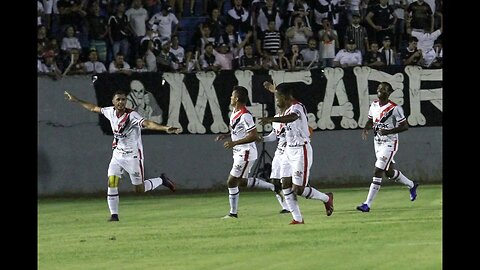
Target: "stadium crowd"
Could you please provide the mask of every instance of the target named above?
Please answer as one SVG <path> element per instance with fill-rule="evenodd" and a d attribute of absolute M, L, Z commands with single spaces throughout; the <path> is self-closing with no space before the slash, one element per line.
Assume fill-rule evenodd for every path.
<path fill-rule="evenodd" d="M 149 72 L 186 72 L 243 69 L 258 70 L 263 69 L 286 70 L 290 71 L 330 67 L 345 67 L 363 65 L 375 67 L 394 65 L 419 65 L 425 68 L 441 68 L 443 54 L 441 38 L 443 27 L 442 0 L 230 0 L 38 0 L 38 74 L 58 79 L 67 75 L 79 74 Z"/>

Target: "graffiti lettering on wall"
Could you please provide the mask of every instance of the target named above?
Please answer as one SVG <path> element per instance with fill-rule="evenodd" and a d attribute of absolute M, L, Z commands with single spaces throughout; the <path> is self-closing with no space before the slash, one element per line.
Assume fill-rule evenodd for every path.
<path fill-rule="evenodd" d="M 295 97 L 307 107 L 309 124 L 315 130 L 362 129 L 367 121 L 369 105 L 376 97 L 376 90 L 379 82 L 388 81 L 394 89 L 390 99 L 403 107 L 410 126 L 442 126 L 442 69 L 423 69 L 417 66 L 399 66 L 374 69 L 368 67 L 340 68 L 330 68 L 296 72 L 276 71 L 271 70 L 264 72 L 241 71 L 201 72 L 193 74 L 169 73 L 134 73 L 129 76 L 121 74 L 101 74 L 94 83 L 97 99 L 99 106 L 110 106 L 113 93 L 119 89 L 128 92 L 128 106 L 135 109 L 146 118 L 164 124 L 179 127 L 186 134 L 207 134 L 228 132 L 228 118 L 231 111 L 229 104 L 233 85 L 245 86 L 249 92 L 248 108 L 257 119 L 263 116 L 273 116 L 276 112 L 274 96 L 263 88 L 262 83 L 268 80 L 278 85 L 287 84 L 291 86 Z M 111 134 L 110 126 L 107 120 L 100 116 L 100 125 L 104 133 Z M 258 131 L 271 131 L 271 125 L 264 126 L 257 125 Z"/>

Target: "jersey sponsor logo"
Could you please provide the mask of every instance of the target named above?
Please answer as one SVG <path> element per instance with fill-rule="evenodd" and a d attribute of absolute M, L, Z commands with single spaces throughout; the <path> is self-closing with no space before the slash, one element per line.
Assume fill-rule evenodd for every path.
<path fill-rule="evenodd" d="M 140 172 L 134 172 L 133 175 L 135 177 L 140 177 Z"/>
<path fill-rule="evenodd" d="M 302 178 L 303 174 L 303 171 L 295 171 L 294 174 L 295 177 Z"/>
<path fill-rule="evenodd" d="M 238 172 L 242 171 L 242 166 L 240 165 L 235 165 L 234 168 L 234 170 Z"/>

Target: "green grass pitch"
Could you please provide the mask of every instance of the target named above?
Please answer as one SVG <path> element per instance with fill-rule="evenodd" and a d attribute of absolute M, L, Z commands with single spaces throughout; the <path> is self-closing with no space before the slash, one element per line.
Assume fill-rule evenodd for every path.
<path fill-rule="evenodd" d="M 44 270 L 67 269 L 71 270 L 80 269 L 236 269 L 344 269 L 348 270 L 399 269 L 442 269 L 442 185 L 419 185 L 417 201 L 410 202 L 408 189 L 399 185 L 382 186 L 368 214 L 360 212 L 354 208 L 365 200 L 369 187 L 320 189 L 324 192 L 333 191 L 335 212 L 327 218 L 322 201 L 299 198 L 299 205 L 305 220 L 305 225 L 288 225 L 292 218 L 291 214 L 279 214 L 280 206 L 272 192 L 242 190 L 240 194 L 238 219 L 221 219 L 229 210 L 227 191 L 196 194 L 168 194 L 163 191 L 139 196 L 123 196 L 120 190 L 120 222 L 106 222 L 109 214 L 106 198 L 54 199 L 38 199 L 38 269 Z"/>

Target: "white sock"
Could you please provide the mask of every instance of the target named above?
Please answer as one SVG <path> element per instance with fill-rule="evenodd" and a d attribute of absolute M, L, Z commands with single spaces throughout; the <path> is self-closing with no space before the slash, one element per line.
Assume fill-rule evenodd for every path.
<path fill-rule="evenodd" d="M 303 192 L 302 195 L 304 197 L 308 199 L 313 199 L 320 200 L 324 202 L 328 202 L 329 198 L 326 194 L 319 191 L 312 187 L 305 187 Z"/>
<path fill-rule="evenodd" d="M 250 188 L 256 187 L 260 188 L 269 189 L 273 191 L 274 191 L 274 185 L 260 178 L 257 178 L 249 177 L 247 183 L 247 187 Z"/>
<path fill-rule="evenodd" d="M 412 188 L 414 185 L 413 181 L 412 181 L 403 175 L 401 171 L 395 170 L 394 171 L 394 176 L 391 178 L 390 179 L 403 184 L 409 187 L 410 188 Z"/>
<path fill-rule="evenodd" d="M 238 207 L 239 193 L 239 188 L 237 187 L 233 187 L 235 188 L 228 188 L 229 194 L 229 202 L 231 207 L 230 209 L 230 213 L 233 214 L 237 214 Z"/>
<path fill-rule="evenodd" d="M 368 205 L 370 207 L 373 201 L 381 186 L 381 184 L 382 178 L 373 177 L 373 181 L 370 186 L 366 201 L 364 203 Z"/>
<path fill-rule="evenodd" d="M 119 196 L 118 192 L 118 188 L 111 188 L 109 187 L 107 191 L 107 200 L 111 215 L 112 214 L 118 214 Z"/>
<path fill-rule="evenodd" d="M 285 200 L 288 206 L 288 210 L 290 210 L 292 214 L 294 220 L 301 222 L 303 220 L 298 204 L 297 200 L 296 195 L 292 190 L 291 188 L 286 188 L 288 189 L 283 189 Z"/>
<path fill-rule="evenodd" d="M 158 177 L 156 178 L 148 179 L 144 181 L 145 192 L 153 190 L 159 186 L 162 185 L 163 181 L 160 177 Z"/>
<path fill-rule="evenodd" d="M 284 199 L 278 194 L 276 194 L 276 197 L 278 201 L 282 208 L 283 209 L 289 210 L 289 208 L 286 202 L 286 200 L 282 200 Z"/>

